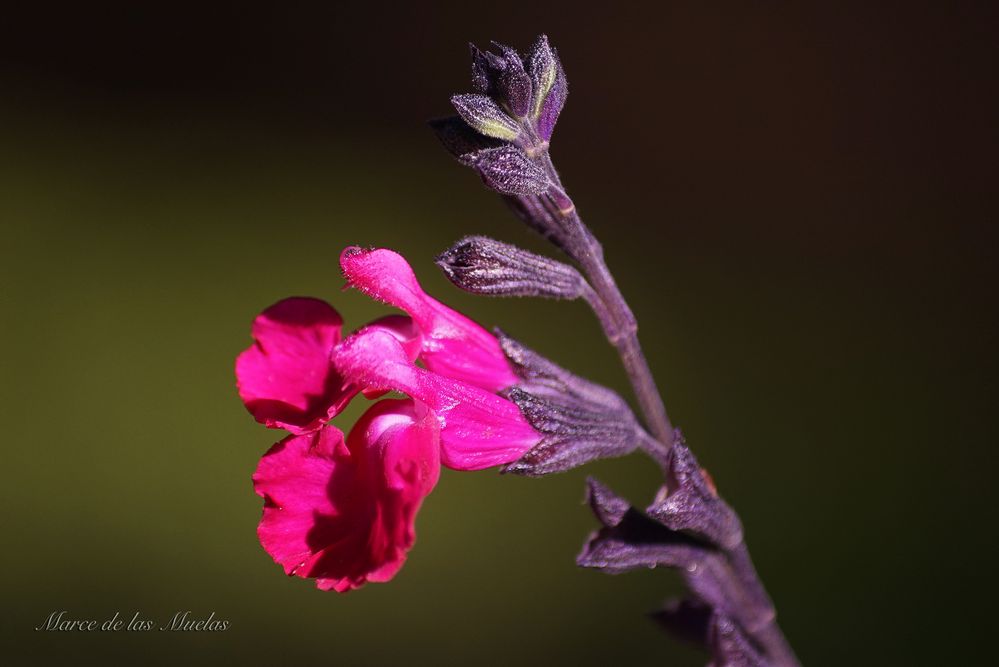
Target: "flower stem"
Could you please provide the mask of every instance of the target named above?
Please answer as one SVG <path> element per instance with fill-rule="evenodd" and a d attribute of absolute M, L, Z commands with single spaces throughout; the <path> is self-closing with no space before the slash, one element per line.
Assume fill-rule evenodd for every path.
<path fill-rule="evenodd" d="M 606 264 L 600 244 L 581 220 L 575 205 L 566 193 L 547 151 L 542 161 L 552 186 L 545 211 L 549 220 L 558 218 L 569 242 L 566 251 L 578 262 L 592 289 L 592 293 L 584 294 L 597 316 L 609 340 L 618 351 L 636 396 L 646 424 L 660 446 L 642 448 L 661 463 L 673 443 L 674 430 L 637 336 L 637 322 Z M 763 649 L 772 667 L 798 667 L 800 663 L 776 622 L 776 612 L 753 565 L 744 538 L 724 550 L 733 590 L 731 603 L 740 606 L 740 617 L 752 620 L 746 630 Z"/>
<path fill-rule="evenodd" d="M 549 177 L 555 186 L 553 200 L 572 240 L 571 253 L 582 269 L 594 291 L 596 300 L 590 299 L 611 344 L 617 349 L 634 390 L 643 416 L 652 434 L 668 448 L 672 441 L 673 429 L 660 394 L 639 342 L 637 334 L 637 321 L 619 289 L 604 260 L 602 248 L 583 223 L 576 208 L 566 194 L 549 155 L 546 153 L 544 165 Z"/>

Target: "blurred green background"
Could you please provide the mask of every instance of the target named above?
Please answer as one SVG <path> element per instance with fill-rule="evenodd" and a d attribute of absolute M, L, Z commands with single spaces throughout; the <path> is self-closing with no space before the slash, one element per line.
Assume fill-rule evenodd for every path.
<path fill-rule="evenodd" d="M 975 5 L 936 8 L 848 6 L 785 9 L 692 3 L 586 9 L 579 4 L 387 6 L 100 4 L 23 10 L 0 27 L 0 285 L 4 442 L 2 603 L 5 664 L 263 664 L 700 665 L 706 657 L 662 634 L 642 615 L 682 590 L 676 573 L 652 570 L 613 577 L 576 569 L 572 561 L 595 522 L 582 502 L 585 475 L 595 474 L 641 506 L 658 485 L 655 467 L 637 455 L 540 480 L 446 471 L 418 518 L 418 543 L 397 580 L 339 597 L 283 576 L 255 540 L 261 503 L 248 481 L 260 455 L 280 436 L 255 424 L 236 397 L 232 367 L 258 311 L 288 294 L 330 299 L 353 327 L 387 311 L 342 287 L 336 256 L 345 244 L 389 246 L 407 255 L 429 292 L 488 325 L 496 324 L 567 366 L 627 393 L 617 359 L 582 304 L 469 298 L 441 278 L 430 259 L 463 234 L 485 234 L 548 252 L 469 172 L 451 161 L 422 122 L 448 112 L 447 95 L 469 89 L 466 42 L 496 39 L 524 48 L 543 30 L 560 50 L 573 90 L 552 144 L 556 163 L 640 320 L 641 336 L 672 416 L 743 520 L 758 568 L 777 604 L 781 624 L 805 664 L 982 664 L 990 638 L 976 605 L 989 599 L 993 582 L 996 331 L 995 107 L 988 91 L 994 38 Z M 73 618 L 104 620 L 117 612 L 166 623 L 176 611 L 230 620 L 226 633 L 43 633 L 32 629 L 60 609 Z"/>

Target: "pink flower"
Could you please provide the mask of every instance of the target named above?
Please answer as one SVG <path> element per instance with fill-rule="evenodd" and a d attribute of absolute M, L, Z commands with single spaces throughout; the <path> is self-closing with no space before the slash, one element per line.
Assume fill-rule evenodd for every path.
<path fill-rule="evenodd" d="M 251 331 L 256 343 L 238 356 L 236 363 L 237 386 L 241 399 L 255 419 L 271 428 L 283 428 L 293 433 L 308 433 L 317 429 L 346 405 L 357 391 L 346 385 L 329 361 L 330 351 L 340 339 L 342 319 L 330 305 L 317 299 L 296 297 L 283 300 L 267 309 L 254 320 Z"/>
<path fill-rule="evenodd" d="M 403 348 L 393 336 L 378 330 L 362 330 L 339 344 L 333 354 L 337 366 L 350 382 L 378 390 L 395 390 L 406 394 L 426 405 L 436 414 L 440 424 L 441 461 L 445 465 L 456 470 L 476 470 L 504 464 L 516 460 L 541 439 L 523 417 L 515 404 L 482 388 L 420 368 L 407 359 Z"/>
<path fill-rule="evenodd" d="M 409 314 L 423 333 L 420 359 L 431 371 L 493 391 L 499 391 L 515 384 L 517 380 L 494 336 L 471 320 L 427 295 L 422 289 L 406 260 L 399 254 L 387 249 L 366 250 L 356 247 L 348 247 L 341 253 L 341 266 L 350 286 L 354 286 L 371 297 L 401 309 Z"/>
<path fill-rule="evenodd" d="M 315 578 L 320 589 L 345 592 L 371 581 L 387 581 L 400 569 L 415 538 L 414 523 L 417 510 L 438 479 L 440 464 L 459 470 L 475 470 L 514 462 L 541 439 L 513 403 L 493 393 L 517 381 L 494 337 L 476 323 L 424 294 L 405 259 L 392 251 L 348 248 L 341 257 L 349 283 L 408 312 L 411 317 L 394 315 L 379 319 L 341 341 L 341 318 L 330 305 L 312 298 L 289 298 L 265 310 L 253 323 L 254 345 L 237 357 L 236 370 L 239 393 L 251 415 L 270 428 L 285 428 L 292 434 L 274 446 L 262 459 L 253 478 L 255 491 L 266 500 L 258 533 L 263 547 L 290 575 Z M 329 422 L 359 392 L 372 399 L 395 389 L 410 398 L 379 401 L 366 411 L 347 436 Z"/>
<path fill-rule="evenodd" d="M 311 434 L 290 436 L 275 445 L 262 459 L 253 477 L 255 491 L 265 499 L 263 515 L 257 531 L 262 545 L 287 574 L 316 579 L 319 589 L 344 592 L 361 586 L 368 581 L 387 582 L 400 569 L 415 539 L 414 520 L 423 498 L 433 489 L 439 476 L 439 454 L 436 440 L 437 424 L 432 413 L 412 400 L 384 400 L 373 405 L 358 421 L 345 442 L 342 432 L 330 424 Z"/>

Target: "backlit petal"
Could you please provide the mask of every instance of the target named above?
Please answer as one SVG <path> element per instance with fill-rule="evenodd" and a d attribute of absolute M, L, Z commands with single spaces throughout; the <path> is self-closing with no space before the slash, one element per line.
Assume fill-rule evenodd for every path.
<path fill-rule="evenodd" d="M 291 575 L 316 579 L 318 588 L 346 592 L 370 582 L 389 581 L 402 566 L 415 540 L 414 519 L 423 499 L 432 490 L 439 476 L 439 451 L 436 420 L 426 408 L 410 400 L 387 400 L 374 404 L 355 425 L 345 443 L 341 431 L 329 424 L 317 433 L 289 437 L 273 447 L 262 459 L 253 478 L 256 492 L 265 499 L 264 513 L 257 532 L 263 547 Z"/>
<path fill-rule="evenodd" d="M 340 337 L 342 319 L 330 305 L 318 299 L 296 297 L 283 300 L 267 309 L 256 318 L 252 326 L 253 345 L 238 356 L 236 363 L 238 393 L 253 417 L 270 428 L 284 428 L 294 433 L 304 433 L 316 430 L 330 417 L 340 411 L 357 391 L 345 387 L 330 361 L 330 353 Z"/>
<path fill-rule="evenodd" d="M 348 380 L 358 385 L 373 389 L 400 391 L 426 404 L 435 414 L 440 424 L 441 459 L 443 464 L 454 469 L 475 470 L 509 463 L 517 459 L 541 440 L 540 436 L 527 422 L 514 403 L 479 387 L 435 373 L 412 364 L 395 338 L 382 331 L 360 332 L 345 339 L 334 352 L 337 365 Z"/>
<path fill-rule="evenodd" d="M 367 250 L 350 246 L 341 253 L 341 265 L 348 283 L 374 298 L 406 311 L 423 331 L 421 359 L 427 368 L 437 373 L 493 391 L 498 391 L 514 384 L 517 379 L 493 335 L 472 320 L 432 298 L 423 291 L 410 266 L 401 255 L 386 249 Z"/>

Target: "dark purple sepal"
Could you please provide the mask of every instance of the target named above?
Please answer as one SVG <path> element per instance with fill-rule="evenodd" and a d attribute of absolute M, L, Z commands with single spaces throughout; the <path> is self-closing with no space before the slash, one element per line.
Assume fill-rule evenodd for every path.
<path fill-rule="evenodd" d="M 594 568 L 612 574 L 620 573 L 637 568 L 673 567 L 685 570 L 696 569 L 710 548 L 692 536 L 670 530 L 649 518 L 613 493 L 603 485 L 591 478 L 588 482 L 590 507 L 595 506 L 594 495 L 601 494 L 596 507 L 610 507 L 612 511 L 595 511 L 604 526 L 590 538 L 577 558 L 577 564 L 583 567 Z M 622 513 L 622 503 L 628 507 Z"/>
<path fill-rule="evenodd" d="M 738 516 L 717 494 L 712 484 L 708 481 L 694 456 L 686 445 L 681 432 L 677 428 L 666 462 L 666 483 L 656 500 L 646 511 L 648 515 L 671 529 L 691 532 L 723 548 L 731 548 L 742 542 L 742 527 Z"/>
<path fill-rule="evenodd" d="M 554 79 L 550 88 L 543 99 L 536 99 L 535 103 L 537 111 L 535 115 L 537 132 L 542 140 L 549 142 L 568 94 L 568 83 L 558 55 L 552 49 L 551 56 L 554 62 Z"/>
<path fill-rule="evenodd" d="M 500 147 L 506 144 L 502 141 L 481 135 L 473 129 L 458 116 L 450 116 L 429 121 L 430 127 L 447 150 L 460 161 L 467 164 L 475 153 L 484 150 Z"/>
<path fill-rule="evenodd" d="M 541 194 L 549 189 L 550 183 L 544 170 L 528 158 L 522 151 L 511 145 L 506 145 L 496 148 L 483 150 L 470 154 L 464 159 L 465 163 L 477 169 L 486 185 L 503 194 L 516 195 Z"/>
<path fill-rule="evenodd" d="M 576 375 L 529 348 L 499 329 L 493 329 L 504 353 L 521 382 L 517 386 L 531 394 L 553 398 L 569 394 L 593 406 L 600 406 L 601 410 L 607 413 L 631 413 L 628 404 L 613 390 Z"/>
<path fill-rule="evenodd" d="M 489 54 L 481 50 L 473 44 L 469 44 L 472 61 L 472 86 L 479 92 L 486 94 L 490 93 L 492 74 L 495 68 L 494 61 L 498 60 L 493 54 Z"/>
<path fill-rule="evenodd" d="M 513 387 L 505 395 L 519 407 L 529 424 L 542 435 L 541 441 L 520 458 L 504 467 L 502 471 L 528 476 L 539 476 L 562 472 L 599 459 L 619 457 L 635 451 L 643 435 L 631 412 L 610 411 L 601 406 L 569 394 L 546 396 L 531 394 L 519 387 Z"/>
<path fill-rule="evenodd" d="M 619 525 L 631 507 L 630 503 L 614 493 L 611 489 L 594 477 L 587 477 L 587 486 L 586 501 L 602 525 L 611 527 Z"/>
<path fill-rule="evenodd" d="M 479 236 L 469 236 L 461 240 L 436 258 L 436 262 L 453 284 L 466 291 L 481 295 L 543 297 L 561 299 L 574 299 L 580 297 L 587 285 L 578 270 L 569 265 L 487 237 Z"/>
<path fill-rule="evenodd" d="M 515 49 L 498 43 L 493 44 L 502 51 L 505 62 L 505 67 L 498 75 L 498 91 L 499 97 L 515 117 L 522 118 L 527 116 L 531 108 L 532 96 L 532 84 L 531 79 L 525 69 L 523 61 Z"/>
<path fill-rule="evenodd" d="M 519 408 L 532 427 L 543 435 L 541 442 L 516 461 L 509 465 L 503 471 L 534 476 L 564 471 L 597 459 L 616 457 L 627 454 L 649 439 L 626 402 L 614 391 L 575 375 L 497 329 L 495 333 L 502 349 L 520 381 L 506 394 Z"/>
<path fill-rule="evenodd" d="M 605 486 L 592 479 L 588 481 L 590 504 L 603 527 L 592 536 L 577 559 L 579 566 L 594 568 L 613 574 L 637 568 L 672 567 L 681 571 L 694 598 L 737 621 L 745 628 L 755 630 L 772 621 L 774 614 L 772 603 L 761 588 L 753 584 L 755 574 L 743 544 L 734 551 L 726 552 L 693 534 L 671 530 L 621 499 Z"/>
<path fill-rule="evenodd" d="M 532 84 L 522 59 L 515 49 L 498 43 L 492 44 L 501 51 L 501 55 L 478 49 L 475 45 L 470 45 L 472 60 L 472 84 L 476 90 L 494 99 L 501 105 L 508 109 L 514 117 L 525 117 L 531 111 L 532 97 Z"/>
<path fill-rule="evenodd" d="M 515 141 L 520 132 L 520 126 L 491 98 L 482 94 L 461 94 L 452 96 L 451 100 L 452 104 L 459 115 L 469 126 L 485 136 L 507 141 Z"/>
<path fill-rule="evenodd" d="M 528 71 L 533 85 L 532 118 L 536 120 L 540 113 L 541 107 L 555 83 L 558 69 L 556 56 L 548 41 L 547 36 L 543 34 L 538 36 L 528 55 Z"/>

